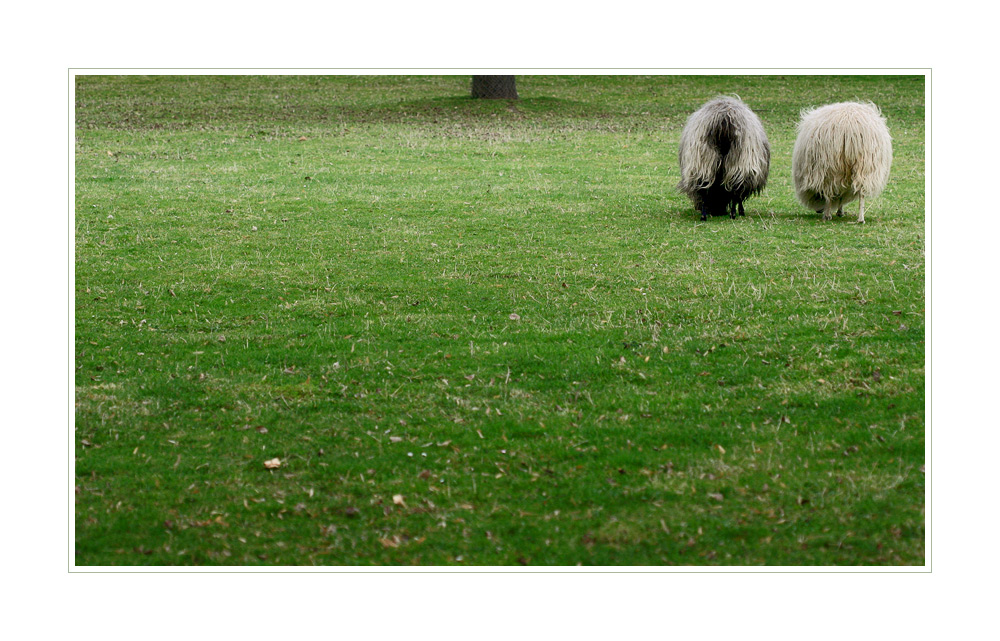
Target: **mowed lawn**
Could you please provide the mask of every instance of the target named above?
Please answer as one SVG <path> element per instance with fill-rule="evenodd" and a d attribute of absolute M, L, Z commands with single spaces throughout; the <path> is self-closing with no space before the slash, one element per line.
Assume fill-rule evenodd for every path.
<path fill-rule="evenodd" d="M 518 77 L 519 102 L 471 100 L 469 77 L 193 76 L 78 76 L 75 99 L 75 564 L 80 565 L 922 565 L 925 561 L 925 112 L 923 76 Z M 857 203 L 828 224 L 794 200 L 790 154 L 800 109 L 843 100 L 872 100 L 882 108 L 894 140 L 894 161 L 887 191 L 866 205 L 866 225 L 854 225 Z M 770 182 L 762 195 L 747 202 L 747 218 L 701 221 L 678 191 L 677 144 L 686 116 L 718 93 L 736 93 L 762 118 L 773 148 Z"/>

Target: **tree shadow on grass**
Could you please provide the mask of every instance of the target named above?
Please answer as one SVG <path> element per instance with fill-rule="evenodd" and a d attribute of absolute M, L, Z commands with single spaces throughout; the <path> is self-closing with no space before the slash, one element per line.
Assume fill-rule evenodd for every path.
<path fill-rule="evenodd" d="M 353 123 L 402 123 L 409 122 L 431 124 L 447 122 L 483 124 L 539 118 L 543 119 L 584 118 L 598 118 L 611 115 L 602 110 L 599 105 L 579 101 L 548 97 L 535 97 L 512 100 L 475 99 L 468 96 L 445 96 L 434 98 L 393 102 L 361 108 L 336 107 L 331 110 L 339 121 Z"/>
<path fill-rule="evenodd" d="M 578 119 L 617 119 L 621 115 L 608 112 L 600 105 L 579 101 L 549 97 L 537 97 L 508 100 L 473 99 L 469 96 L 446 96 L 424 99 L 392 101 L 361 105 L 323 101 L 322 97 L 310 96 L 304 100 L 302 94 L 283 95 L 272 100 L 250 101 L 238 93 L 222 91 L 209 97 L 200 95 L 184 101 L 176 98 L 161 99 L 153 93 L 104 103 L 100 108 L 77 109 L 77 127 L 83 129 L 140 130 L 221 130 L 247 127 L 267 134 L 273 127 L 307 129 L 374 124 L 407 124 L 419 126 L 462 125 L 509 125 L 532 121 L 546 123 Z"/>

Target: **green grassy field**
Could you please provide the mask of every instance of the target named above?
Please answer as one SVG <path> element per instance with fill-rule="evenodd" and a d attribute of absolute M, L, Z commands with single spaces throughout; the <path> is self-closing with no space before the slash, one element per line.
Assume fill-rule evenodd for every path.
<path fill-rule="evenodd" d="M 76 80 L 75 201 L 75 564 L 84 565 L 924 565 L 925 342 L 924 83 L 923 76 L 593 77 L 518 76 L 518 102 L 470 100 L 468 77 L 130 77 L 82 76 Z M 857 204 L 828 224 L 794 201 L 790 167 L 796 120 L 801 108 L 857 98 L 880 105 L 895 141 L 889 188 L 866 206 L 866 225 L 853 224 Z M 773 148 L 770 181 L 764 194 L 747 202 L 747 218 L 701 221 L 678 191 L 677 144 L 686 116 L 718 93 L 738 93 L 762 118 Z"/>

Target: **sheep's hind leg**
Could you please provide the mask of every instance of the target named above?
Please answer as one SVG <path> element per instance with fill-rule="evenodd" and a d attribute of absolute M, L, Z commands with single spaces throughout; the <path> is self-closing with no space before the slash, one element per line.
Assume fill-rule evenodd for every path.
<path fill-rule="evenodd" d="M 864 216 L 864 199 L 863 195 L 859 195 L 859 210 L 857 222 L 861 224 L 865 223 Z"/>
<path fill-rule="evenodd" d="M 843 209 L 843 205 L 841 205 L 838 209 L 836 213 L 836 214 L 838 217 L 842 217 L 844 214 Z"/>
<path fill-rule="evenodd" d="M 831 212 L 832 206 L 830 202 L 827 202 L 823 210 L 823 214 L 822 218 L 824 221 L 828 221 L 832 220 L 832 216 L 830 212 Z"/>
<path fill-rule="evenodd" d="M 729 210 L 730 208 L 730 216 L 731 220 L 736 218 L 737 208 L 736 201 L 734 200 L 730 202 Z"/>
<path fill-rule="evenodd" d="M 708 216 L 707 209 L 707 204 L 704 202 L 702 202 L 701 209 L 701 221 L 707 221 Z"/>
<path fill-rule="evenodd" d="M 741 200 L 738 204 L 739 215 L 742 217 L 745 216 L 745 212 L 742 201 Z"/>

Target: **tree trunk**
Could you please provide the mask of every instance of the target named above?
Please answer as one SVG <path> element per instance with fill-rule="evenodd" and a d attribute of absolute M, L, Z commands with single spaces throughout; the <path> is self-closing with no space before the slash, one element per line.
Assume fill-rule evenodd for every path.
<path fill-rule="evenodd" d="M 472 98 L 499 99 L 509 99 L 514 100 L 518 99 L 515 80 L 515 76 L 483 75 L 474 75 L 472 78 Z"/>

